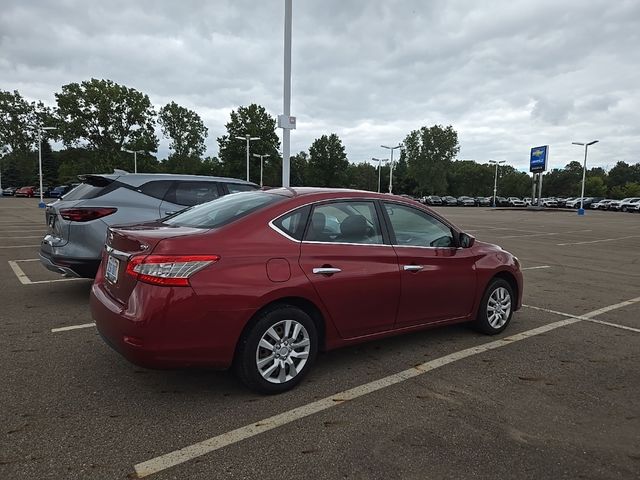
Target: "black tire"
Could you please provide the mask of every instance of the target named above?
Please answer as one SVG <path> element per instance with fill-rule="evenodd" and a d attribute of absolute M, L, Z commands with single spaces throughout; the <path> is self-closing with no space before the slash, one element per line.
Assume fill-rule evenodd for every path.
<path fill-rule="evenodd" d="M 516 301 L 512 287 L 506 280 L 499 278 L 494 278 L 489 284 L 487 288 L 480 304 L 476 319 L 473 324 L 474 328 L 482 333 L 489 335 L 494 335 L 500 333 L 507 328 L 511 320 L 513 313 L 513 308 L 515 305 Z M 492 324 L 488 317 L 488 308 L 489 300 L 495 291 L 502 288 L 508 293 L 510 301 L 510 307 L 508 317 L 504 323 L 497 327 Z"/>
<path fill-rule="evenodd" d="M 289 305 L 278 305 L 261 313 L 242 337 L 239 342 L 234 363 L 234 369 L 237 376 L 250 390 L 266 394 L 277 394 L 290 390 L 300 383 L 311 368 L 317 355 L 318 339 L 317 329 L 314 322 L 307 313 L 296 307 Z M 257 358 L 259 343 L 268 330 L 287 320 L 292 320 L 303 326 L 308 336 L 309 344 L 308 355 L 302 369 L 298 371 L 293 378 L 282 383 L 273 383 L 265 379 L 258 369 Z M 284 369 L 291 375 L 290 366 Z M 278 367 L 277 371 L 283 367 Z"/>

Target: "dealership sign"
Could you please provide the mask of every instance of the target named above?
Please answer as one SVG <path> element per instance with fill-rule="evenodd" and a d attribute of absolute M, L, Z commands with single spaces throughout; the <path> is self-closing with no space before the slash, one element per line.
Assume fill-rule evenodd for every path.
<path fill-rule="evenodd" d="M 538 147 L 531 148 L 530 161 L 530 172 L 542 172 L 546 171 L 547 167 L 548 153 L 548 146 L 542 146 Z"/>

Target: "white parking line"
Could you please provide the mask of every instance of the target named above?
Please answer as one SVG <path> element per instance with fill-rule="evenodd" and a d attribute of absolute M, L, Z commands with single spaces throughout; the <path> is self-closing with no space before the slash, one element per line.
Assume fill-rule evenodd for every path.
<path fill-rule="evenodd" d="M 545 308 L 528 305 L 522 305 L 524 307 L 571 318 L 576 318 L 585 321 L 613 327 L 638 333 L 640 333 L 640 329 L 595 319 L 593 317 L 606 313 L 610 311 L 628 306 L 640 302 L 640 297 L 638 297 L 633 299 L 599 309 L 580 316 L 575 316 L 567 313 Z"/>
<path fill-rule="evenodd" d="M 590 244 L 595 243 L 608 242 L 622 240 L 632 238 L 637 238 L 640 236 L 636 235 L 632 235 L 630 236 L 620 237 L 616 238 L 612 238 L 597 240 L 587 241 L 575 242 L 567 243 L 563 243 L 555 244 L 559 246 L 575 245 Z"/>
<path fill-rule="evenodd" d="M 565 314 L 568 318 L 494 341 L 459 351 L 418 365 L 408 369 L 333 395 L 273 416 L 157 457 L 141 463 L 134 465 L 135 474 L 140 478 L 151 475 L 246 439 L 331 408 L 343 403 L 405 381 L 462 359 L 504 346 L 569 325 L 598 314 L 603 311 L 608 311 L 640 301 L 639 297 L 634 299 L 587 313 L 579 317 L 575 317 Z"/>
<path fill-rule="evenodd" d="M 551 268 L 551 266 L 547 265 L 542 265 L 540 266 L 524 267 L 520 269 L 523 270 L 527 270 L 544 269 Z"/>
<path fill-rule="evenodd" d="M 44 236 L 42 235 L 34 235 L 32 236 L 0 236 L 0 240 L 5 239 L 17 239 L 36 238 L 41 238 Z"/>
<path fill-rule="evenodd" d="M 51 332 L 54 333 L 58 332 L 65 331 L 80 329 L 86 328 L 95 327 L 95 323 L 88 323 L 86 324 L 74 325 L 70 326 L 55 328 L 51 329 Z"/>
<path fill-rule="evenodd" d="M 37 245 L 23 245 L 5 246 L 0 246 L 0 249 L 17 248 L 25 248 L 36 247 L 40 247 L 40 244 L 35 244 Z"/>
<path fill-rule="evenodd" d="M 36 261 L 39 259 L 28 259 L 26 260 L 9 260 L 8 263 L 20 282 L 24 285 L 42 284 L 82 280 L 88 280 L 85 278 L 62 278 L 50 280 L 46 280 L 34 281 L 29 278 L 18 264 L 20 262 L 27 262 Z"/>
<path fill-rule="evenodd" d="M 581 233 L 590 232 L 593 230 L 578 230 L 574 231 L 560 232 L 542 233 L 539 233 L 527 235 L 513 235 L 501 237 L 501 239 L 522 238 L 530 237 L 547 236 L 570 235 L 568 234 Z"/>

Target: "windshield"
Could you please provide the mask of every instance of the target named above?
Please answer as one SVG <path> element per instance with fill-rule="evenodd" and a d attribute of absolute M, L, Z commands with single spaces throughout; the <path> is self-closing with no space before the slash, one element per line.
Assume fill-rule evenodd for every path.
<path fill-rule="evenodd" d="M 281 196 L 259 191 L 251 191 L 232 194 L 221 197 L 212 201 L 195 206 L 184 210 L 174 215 L 164 219 L 163 223 L 175 226 L 181 226 L 210 229 L 225 225 L 267 206 L 283 200 Z"/>

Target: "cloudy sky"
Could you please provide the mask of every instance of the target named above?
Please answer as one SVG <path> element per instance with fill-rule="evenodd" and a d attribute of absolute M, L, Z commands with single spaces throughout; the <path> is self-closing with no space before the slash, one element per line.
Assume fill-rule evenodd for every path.
<path fill-rule="evenodd" d="M 451 124 L 458 131 L 461 148 L 459 158 L 480 161 L 499 159 L 526 170 L 530 146 L 549 144 L 551 168 L 582 159 L 583 151 L 570 142 L 600 140 L 589 152 L 589 164 L 611 167 L 620 159 L 632 163 L 640 161 L 640 1 L 636 0 L 293 0 L 293 73 L 292 114 L 298 116 L 298 129 L 292 133 L 291 153 L 306 149 L 321 134 L 336 132 L 343 140 L 351 162 L 387 155 L 378 145 L 401 142 L 407 133 L 424 125 Z M 3 0 L 0 9 L 0 90 L 19 90 L 25 97 L 52 105 L 61 85 L 94 77 L 109 79 L 147 93 L 158 108 L 171 100 L 198 111 L 209 129 L 208 155 L 217 155 L 216 137 L 222 134 L 231 109 L 254 102 L 264 105 L 274 117 L 282 111 L 283 30 L 284 0 L 149 1 Z M 167 145 L 164 141 L 158 154 L 165 157 Z"/>

